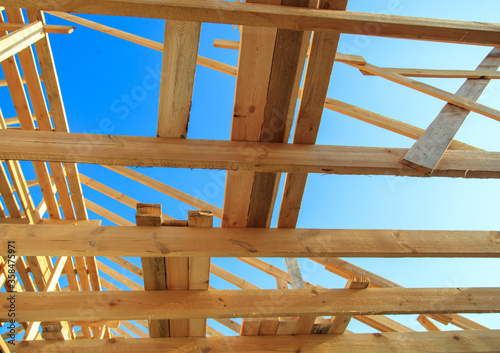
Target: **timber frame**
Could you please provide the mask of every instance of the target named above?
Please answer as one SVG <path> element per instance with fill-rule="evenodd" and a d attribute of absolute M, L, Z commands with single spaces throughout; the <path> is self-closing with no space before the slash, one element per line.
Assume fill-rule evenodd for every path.
<path fill-rule="evenodd" d="M 500 351 L 500 330 L 492 330 L 461 315 L 469 313 L 500 313 L 500 288 L 406 288 L 339 258 L 356 257 L 391 258 L 461 257 L 500 258 L 500 231 L 341 229 L 296 229 L 308 173 L 423 177 L 500 178 L 500 152 L 485 151 L 454 139 L 470 111 L 500 122 L 500 111 L 477 102 L 491 80 L 500 79 L 500 24 L 382 15 L 346 11 L 348 0 L 248 0 L 244 2 L 193 0 L 0 0 L 0 60 L 5 79 L 0 86 L 7 86 L 18 116 L 0 119 L 0 321 L 6 329 L 0 339 L 2 352 L 276 352 L 375 352 L 398 351 L 474 352 Z M 158 51 L 163 55 L 157 130 L 146 137 L 70 132 L 48 34 L 71 34 L 77 25 L 90 28 Z M 326 96 L 335 61 L 348 65 L 369 76 L 377 76 L 442 100 L 444 108 L 426 130 Z M 485 46 L 493 48 L 475 70 L 404 69 L 373 66 L 362 57 L 337 52 L 341 33 Z M 237 78 L 230 141 L 187 139 L 197 64 Z M 411 148 L 356 147 L 316 145 L 323 109 L 331 110 L 416 140 Z M 227 169 L 223 209 L 127 167 Z M 183 202 L 191 207 L 184 220 L 174 219 L 159 205 L 137 200 L 79 172 L 78 163 L 96 164 Z M 239 25 L 240 41 L 216 39 L 214 47 L 240 51 L 237 67 L 198 55 L 202 22 Z M 164 44 L 148 39 L 79 17 L 79 13 L 166 19 Z M 277 289 L 264 289 L 210 262 L 212 257 L 233 258 L 275 278 Z M 297 258 L 309 258 L 346 281 L 345 288 L 327 288 L 304 281 Z M 82 184 L 135 209 L 135 222 L 85 198 Z M 466 79 L 456 95 L 412 78 L 421 77 Z M 420 333 L 385 315 L 416 314 L 423 329 Z M 282 172 L 287 174 L 276 228 L 270 227 Z M 374 334 L 348 332 L 350 320 L 360 321 L 378 332 Z M 209 282 L 214 275 L 236 286 L 239 290 L 216 289 Z M 284 257 L 289 271 L 284 271 L 261 258 Z M 104 227 L 99 220 L 89 220 L 87 209 L 118 225 Z M 45 12 L 70 22 L 65 26 L 46 23 Z M 225 335 L 209 325 L 213 319 L 235 335 Z M 37 178 L 26 181 L 25 165 L 29 162 Z M 454 326 L 452 331 L 442 331 L 437 323 Z M 140 257 L 140 267 L 124 257 Z M 221 219 L 221 227 L 213 227 L 213 217 Z M 367 33 L 361 29 L 375 26 L 379 30 Z M 288 143 L 294 125 L 293 142 Z"/>

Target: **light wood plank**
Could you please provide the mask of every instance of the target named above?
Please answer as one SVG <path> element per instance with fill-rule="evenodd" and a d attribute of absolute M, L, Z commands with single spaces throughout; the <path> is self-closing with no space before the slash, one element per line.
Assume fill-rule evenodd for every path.
<path fill-rule="evenodd" d="M 297 30 L 306 30 L 339 31 L 343 33 L 358 34 L 363 32 L 360 28 L 377 28 L 377 31 L 371 31 L 367 34 L 377 36 L 424 40 L 443 41 L 447 42 L 496 46 L 500 45 L 500 25 L 488 23 L 469 22 L 422 18 L 351 12 L 347 13 L 336 11 L 306 10 L 294 8 L 273 7 L 268 5 L 231 2 L 218 3 L 199 0 L 184 1 L 172 0 L 167 3 L 160 3 L 150 0 L 134 0 L 130 1 L 103 0 L 91 5 L 82 0 L 70 4 L 62 0 L 3 0 L 4 5 L 12 7 L 20 7 L 37 10 L 65 11 L 79 13 L 157 18 L 173 20 L 224 23 L 265 27 L 276 27 Z"/>
<path fill-rule="evenodd" d="M 78 134 L 0 130 L 0 159 L 68 162 L 123 165 L 221 169 L 271 172 L 391 175 L 420 176 L 429 176 L 424 172 L 404 166 L 400 161 L 409 149 L 361 147 L 308 145 L 227 141 L 168 139 L 159 139 L 151 137 L 92 135 L 92 140 L 101 139 L 99 143 L 89 144 L 90 135 Z M 447 151 L 440 164 L 430 176 L 440 176 L 472 178 L 491 178 L 500 176 L 500 152 L 468 151 Z M 85 151 L 73 150 L 79 143 L 86 144 Z"/>
<path fill-rule="evenodd" d="M 369 289 L 360 289 L 269 290 L 227 290 L 191 291 L 187 290 L 98 292 L 56 292 L 16 293 L 16 302 L 25 309 L 15 314 L 20 322 L 42 320 L 50 321 L 67 320 L 72 321 L 89 320 L 142 320 L 152 317 L 159 319 L 189 319 L 221 317 L 263 317 L 312 315 L 316 316 L 337 315 L 357 315 L 449 313 L 500 313 L 500 304 L 497 300 L 500 288 L 381 288 Z M 10 293 L 0 293 L 1 302 L 6 303 Z M 6 309 L 0 315 L 0 319 L 4 320 L 8 318 Z M 74 310 L 75 306 L 83 310 Z"/>
<path fill-rule="evenodd" d="M 20 52 L 24 49 L 28 47 L 33 44 L 44 36 L 43 25 L 40 21 L 32 24 L 23 26 L 22 28 L 5 36 L 0 39 L 0 61 L 3 61 L 12 56 Z"/>
<path fill-rule="evenodd" d="M 162 69 L 161 75 L 160 94 L 160 100 L 157 135 L 158 137 L 181 138 L 186 138 L 188 128 L 194 84 L 198 49 L 200 37 L 201 26 L 201 22 L 171 21 L 166 21 Z"/>
<path fill-rule="evenodd" d="M 488 257 L 495 258 L 500 256 L 499 234 L 495 231 L 411 231 L 405 230 L 279 229 L 253 228 L 245 229 L 227 229 L 223 228 L 201 229 L 186 227 L 139 227 L 40 225 L 17 225 L 1 224 L 0 229 L 0 241 L 15 240 L 17 253 L 24 256 L 40 255 L 61 256 L 97 256 L 182 257 L 194 256 L 211 257 L 311 257 L 327 266 L 333 266 L 335 259 L 324 259 L 325 256 L 356 257 Z M 291 282 L 290 276 L 283 270 L 279 276 Z M 0 250 L 0 255 L 7 255 L 7 245 Z"/>
<path fill-rule="evenodd" d="M 435 169 L 459 129 L 471 111 L 461 107 L 448 103 L 442 110 L 404 157 L 403 162 L 413 167 L 429 172 Z M 474 101 L 477 101 L 486 88 L 490 80 L 488 79 L 467 79 L 465 83 L 460 87 L 456 94 L 461 97 Z M 484 70 L 496 72 L 500 66 L 500 48 L 493 48 L 492 50 L 480 64 L 476 70 Z"/>

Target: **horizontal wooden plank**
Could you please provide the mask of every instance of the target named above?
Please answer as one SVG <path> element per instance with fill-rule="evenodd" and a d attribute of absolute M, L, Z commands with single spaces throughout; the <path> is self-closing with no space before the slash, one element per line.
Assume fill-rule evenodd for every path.
<path fill-rule="evenodd" d="M 76 27 L 71 26 L 53 25 L 43 25 L 43 29 L 45 33 L 49 33 L 68 34 L 72 33 L 73 31 Z M 0 30 L 5 31 L 15 31 L 21 29 L 26 26 L 25 24 L 15 23 L 0 23 Z"/>
<path fill-rule="evenodd" d="M 165 138 L 46 132 L 0 130 L 0 159 L 46 161 L 135 166 L 146 166 L 243 170 L 263 172 L 286 172 L 309 173 L 420 176 L 430 176 L 430 174 L 405 166 L 400 162 L 409 149 L 288 144 L 234 141 L 169 139 Z M 500 178 L 500 153 L 479 151 L 447 151 L 432 176 L 439 176 L 473 178 Z"/>
<path fill-rule="evenodd" d="M 160 2 L 153 0 L 104 0 L 89 2 L 85 0 L 77 0 L 69 2 L 65 0 L 2 0 L 3 5 L 13 7 L 20 7 L 37 10 L 63 11 L 67 12 L 155 18 L 174 20 L 233 24 L 263 27 L 273 27 L 297 30 L 331 30 L 345 33 L 389 37 L 485 45 L 500 45 L 500 25 L 491 23 L 469 22 L 396 16 L 389 15 L 299 8 L 258 4 L 196 0 L 165 0 Z"/>
<path fill-rule="evenodd" d="M 91 256 L 186 257 L 191 256 L 200 257 L 490 257 L 495 258 L 500 257 L 500 231 L 444 231 L 378 230 L 307 229 L 223 228 L 202 229 L 189 227 L 171 227 L 105 226 L 25 225 L 0 224 L 0 255 L 7 256 L 7 241 L 15 241 L 17 254 L 25 256 Z"/>
<path fill-rule="evenodd" d="M 28 292 L 16 293 L 16 319 L 20 322 L 43 321 L 122 320 L 223 318 L 250 317 L 266 317 L 312 315 L 316 316 L 345 315 L 425 314 L 468 313 L 500 313 L 500 288 L 369 288 L 367 289 L 335 289 L 257 290 L 218 290 L 196 291 L 184 290 L 172 291 L 52 292 Z M 0 293 L 0 320 L 8 320 L 9 297 L 12 293 Z"/>
<path fill-rule="evenodd" d="M 248 353 L 252 352 L 313 353 L 345 352 L 356 353 L 376 352 L 385 353 L 389 350 L 396 352 L 493 352 L 500 350 L 500 330 L 480 330 L 478 331 L 460 331 L 417 333 L 386 333 L 334 335 L 261 336 L 235 337 L 139 339 L 120 339 L 94 340 L 84 339 L 65 341 L 44 341 L 16 342 L 16 353 L 43 353 L 47 352 L 72 353 L 103 352 L 111 353 L 134 352 L 162 353 L 166 352 L 183 351 L 187 349 L 192 352 L 227 352 Z"/>

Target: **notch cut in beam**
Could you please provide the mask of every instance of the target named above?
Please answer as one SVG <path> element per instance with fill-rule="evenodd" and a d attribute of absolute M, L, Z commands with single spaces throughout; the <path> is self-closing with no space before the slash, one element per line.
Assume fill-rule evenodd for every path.
<path fill-rule="evenodd" d="M 0 255 L 7 256 L 7 241 L 15 239 L 17 254 L 24 256 L 84 256 L 195 257 L 485 257 L 496 258 L 500 257 L 500 232 L 490 231 L 417 231 L 399 230 L 283 229 L 253 228 L 213 228 L 209 229 L 190 227 L 83 226 L 43 225 L 16 225 L 2 224 L 0 228 Z"/>
<path fill-rule="evenodd" d="M 29 131 L 0 130 L 0 159 L 67 162 L 114 165 L 241 170 L 264 172 L 284 172 L 373 175 L 430 176 L 429 174 L 403 165 L 401 161 L 409 149 L 311 145 L 229 141 L 169 139 L 160 139 L 152 137 L 122 136 Z M 475 178 L 500 178 L 500 153 L 479 151 L 447 151 L 440 164 L 434 171 L 432 176 Z"/>

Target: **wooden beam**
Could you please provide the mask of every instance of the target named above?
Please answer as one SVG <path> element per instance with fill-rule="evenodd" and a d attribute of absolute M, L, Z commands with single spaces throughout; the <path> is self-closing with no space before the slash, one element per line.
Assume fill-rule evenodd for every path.
<path fill-rule="evenodd" d="M 171 21 L 166 21 L 162 69 L 161 76 L 159 113 L 157 135 L 158 137 L 181 138 L 187 138 L 187 133 L 193 92 L 199 42 L 200 38 L 201 22 Z"/>
<path fill-rule="evenodd" d="M 445 101 L 466 110 L 475 112 L 482 115 L 489 117 L 500 122 L 500 111 L 480 104 L 471 99 L 461 96 L 457 94 L 453 94 L 430 85 L 402 76 L 395 73 L 389 70 L 381 68 L 371 64 L 367 64 L 363 66 L 355 64 L 348 64 L 350 65 L 391 81 L 413 89 L 431 96 Z"/>
<path fill-rule="evenodd" d="M 23 353 L 56 351 L 62 353 L 82 353 L 92 351 L 105 351 L 109 353 L 120 353 L 126 351 L 146 351 L 150 353 L 162 353 L 168 351 L 180 351 L 188 347 L 201 351 L 225 352 L 229 350 L 238 353 L 263 352 L 267 353 L 276 352 L 293 353 L 299 351 L 303 353 L 322 353 L 336 351 L 340 351 L 356 353 L 373 352 L 379 353 L 387 352 L 388 347 L 397 351 L 403 351 L 464 352 L 492 352 L 500 350 L 500 334 L 498 330 L 484 330 L 480 331 L 460 331 L 417 333 L 387 333 L 340 335 L 273 336 L 261 337 L 227 337 L 152 339 L 79 340 L 74 340 L 63 342 L 34 341 L 24 344 L 16 341 L 16 352 Z"/>
<path fill-rule="evenodd" d="M 199 229 L 188 227 L 141 227 L 30 225 L 17 225 L 1 224 L 0 229 L 0 242 L 5 243 L 9 240 L 15 240 L 17 254 L 25 256 L 41 255 L 92 256 L 186 257 L 190 256 L 213 257 L 371 257 L 486 257 L 495 258 L 500 257 L 500 245 L 497 240 L 499 236 L 497 231 L 418 231 L 396 230 L 359 230 L 275 229 L 258 228 L 248 229 L 227 229 L 223 228 Z M 7 245 L 0 249 L 0 255 L 7 255 Z"/>
<path fill-rule="evenodd" d="M 5 36 L 0 39 L 0 61 L 3 61 L 19 52 L 33 44 L 44 36 L 43 25 L 40 21 L 32 24 L 23 26 L 22 28 Z"/>
<path fill-rule="evenodd" d="M 275 27 L 295 30 L 338 31 L 344 33 L 400 38 L 483 45 L 500 45 L 500 26 L 496 24 L 396 16 L 353 12 L 329 11 L 280 7 L 262 4 L 240 3 L 235 2 L 215 3 L 200 0 L 184 1 L 175 0 L 159 3 L 152 0 L 134 0 L 130 1 L 102 0 L 97 3 L 89 4 L 83 0 L 69 3 L 63 0 L 2 0 L 5 6 L 47 11 L 61 11 L 79 13 L 157 18 L 172 20 L 223 23 L 264 27 Z M 377 28 L 376 32 L 370 28 Z"/>
<path fill-rule="evenodd" d="M 472 313 L 500 313 L 500 303 L 497 299 L 500 294 L 500 288 L 381 288 L 369 289 L 360 289 L 265 290 L 224 290 L 192 291 L 186 290 L 170 291 L 68 292 L 25 292 L 16 294 L 16 301 L 23 310 L 16 313 L 16 317 L 20 322 L 69 320 L 69 321 L 92 320 L 144 320 L 149 318 L 162 319 L 192 319 L 222 317 L 263 317 L 312 315 L 316 316 L 337 315 L 425 314 Z M 7 299 L 10 293 L 0 293 L 1 304 L 4 309 L 10 305 Z M 0 320 L 8 320 L 8 310 L 3 310 L 0 314 Z"/>
<path fill-rule="evenodd" d="M 459 129 L 471 111 L 461 107 L 448 103 L 442 110 L 404 157 L 403 162 L 413 167 L 429 172 L 435 169 Z M 477 101 L 486 88 L 490 80 L 488 79 L 467 79 L 465 83 L 460 87 L 456 94 L 461 97 L 474 101 Z M 493 48 L 492 50 L 480 64 L 476 69 L 496 72 L 500 66 L 500 48 Z"/>
<path fill-rule="evenodd" d="M 76 27 L 69 26 L 55 25 L 43 25 L 43 31 L 46 33 L 70 34 L 71 34 Z M 12 23 L 0 23 L 0 30 L 5 31 L 16 31 L 24 28 L 26 26 L 22 24 Z"/>
<path fill-rule="evenodd" d="M 168 139 L 161 139 L 146 137 L 77 134 L 23 131 L 0 130 L 0 159 L 68 162 L 116 165 L 197 168 L 240 170 L 267 172 L 321 173 L 334 174 L 401 175 L 408 176 L 429 176 L 424 172 L 405 166 L 400 161 L 409 149 L 307 145 L 227 141 Z M 439 176 L 473 178 L 500 178 L 500 152 L 468 151 L 447 151 L 440 164 L 431 176 Z M 85 149 L 78 148 L 85 145 Z"/>

